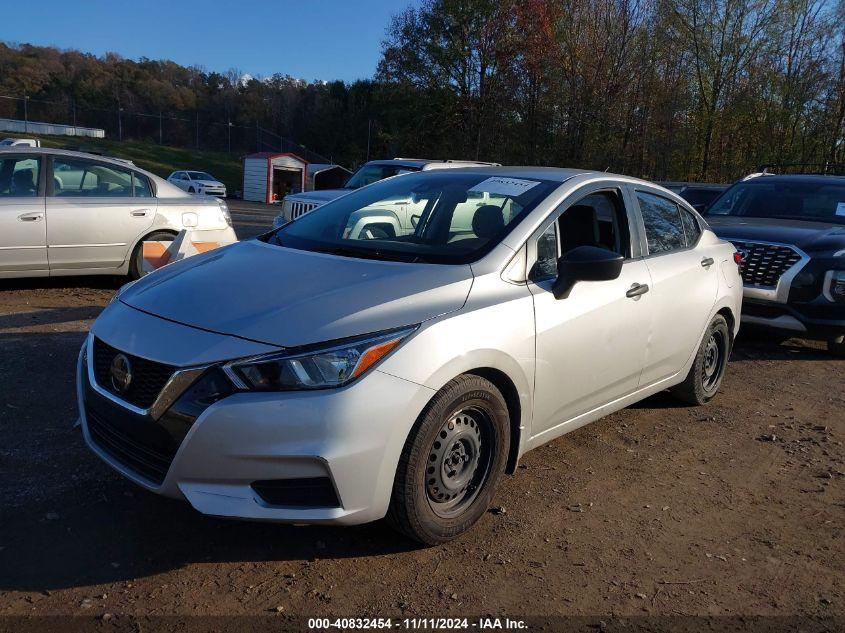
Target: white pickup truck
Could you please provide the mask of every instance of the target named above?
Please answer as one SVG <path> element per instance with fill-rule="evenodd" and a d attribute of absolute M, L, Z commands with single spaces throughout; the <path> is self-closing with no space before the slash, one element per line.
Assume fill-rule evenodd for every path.
<path fill-rule="evenodd" d="M 367 162 L 354 174 L 341 189 L 321 190 L 288 195 L 283 199 L 281 213 L 274 218 L 273 225 L 276 228 L 301 216 L 324 204 L 362 187 L 397 175 L 435 169 L 443 169 L 467 167 L 500 166 L 496 163 L 473 161 L 396 158 L 391 160 L 376 160 Z M 413 212 L 412 205 L 407 202 L 397 200 L 390 208 L 394 211 L 392 224 L 396 225 L 396 235 L 400 234 L 400 227 L 404 227 L 405 234 L 413 230 L 412 218 Z M 403 217 L 403 213 L 410 209 L 412 212 Z M 379 205 L 383 210 L 387 210 L 387 206 Z M 404 211 L 397 207 L 404 206 Z"/>

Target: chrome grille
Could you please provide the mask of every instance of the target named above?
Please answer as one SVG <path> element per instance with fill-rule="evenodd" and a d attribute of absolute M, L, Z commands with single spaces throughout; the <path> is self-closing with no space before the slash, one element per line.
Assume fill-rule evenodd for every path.
<path fill-rule="evenodd" d="M 93 348 L 93 362 L 94 376 L 98 385 L 123 400 L 142 409 L 146 409 L 152 406 L 161 391 L 174 371 L 173 367 L 128 354 L 124 354 L 129 360 L 133 369 L 133 376 L 129 387 L 124 393 L 120 393 L 113 387 L 111 379 L 111 365 L 116 355 L 121 352 L 95 337 Z"/>
<path fill-rule="evenodd" d="M 316 203 L 293 201 L 285 201 L 289 206 L 289 211 L 288 216 L 291 221 L 306 214 L 320 205 Z"/>
<path fill-rule="evenodd" d="M 801 260 L 801 254 L 789 246 L 746 241 L 731 240 L 732 244 L 743 254 L 743 260 L 740 266 L 740 272 L 745 284 L 764 287 L 775 287 L 783 274 Z"/>

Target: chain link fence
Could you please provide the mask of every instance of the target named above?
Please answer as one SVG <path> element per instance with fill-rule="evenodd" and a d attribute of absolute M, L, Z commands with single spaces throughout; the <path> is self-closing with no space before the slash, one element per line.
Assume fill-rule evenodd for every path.
<path fill-rule="evenodd" d="M 0 95 L 0 118 L 104 129 L 106 138 L 121 141 L 132 140 L 176 147 L 225 152 L 238 155 L 259 151 L 295 153 L 310 162 L 333 163 L 331 159 L 261 126 L 259 122 L 249 125 L 214 119 L 210 114 L 199 111 L 192 114 L 150 113 L 137 112 L 117 106 L 111 108 L 80 104 L 73 100 L 53 101 L 10 95 Z"/>

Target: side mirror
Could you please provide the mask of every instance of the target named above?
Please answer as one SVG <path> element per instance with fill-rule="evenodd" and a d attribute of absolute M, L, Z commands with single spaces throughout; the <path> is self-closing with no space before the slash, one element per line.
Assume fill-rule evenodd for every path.
<path fill-rule="evenodd" d="M 591 246 L 580 246 L 569 251 L 557 261 L 557 269 L 558 275 L 551 289 L 556 299 L 565 299 L 578 281 L 608 281 L 618 278 L 621 272 L 624 259 L 621 255 L 607 249 Z"/>

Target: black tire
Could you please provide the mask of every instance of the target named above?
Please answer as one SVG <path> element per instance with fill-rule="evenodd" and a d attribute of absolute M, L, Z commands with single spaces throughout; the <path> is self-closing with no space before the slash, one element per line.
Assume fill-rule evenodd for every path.
<path fill-rule="evenodd" d="M 731 351 L 732 345 L 730 330 L 724 317 L 716 314 L 705 333 L 693 363 L 685 381 L 669 390 L 674 396 L 680 400 L 693 405 L 703 405 L 715 396 L 721 384 Z"/>
<path fill-rule="evenodd" d="M 136 245 L 132 255 L 129 267 L 128 275 L 132 281 L 144 276 L 142 261 L 143 263 L 143 241 L 172 241 L 176 238 L 174 234 L 166 231 L 156 231 L 146 236 Z"/>
<path fill-rule="evenodd" d="M 484 515 L 492 499 L 497 484 L 506 467 L 510 437 L 510 422 L 506 403 L 501 393 L 490 381 L 476 375 L 461 375 L 447 383 L 434 397 L 421 414 L 405 443 L 397 468 L 387 520 L 395 529 L 424 544 L 433 545 L 449 541 L 466 531 Z"/>
<path fill-rule="evenodd" d="M 845 337 L 841 336 L 836 338 L 828 340 L 827 345 L 828 351 L 833 355 L 841 358 L 845 358 Z"/>

